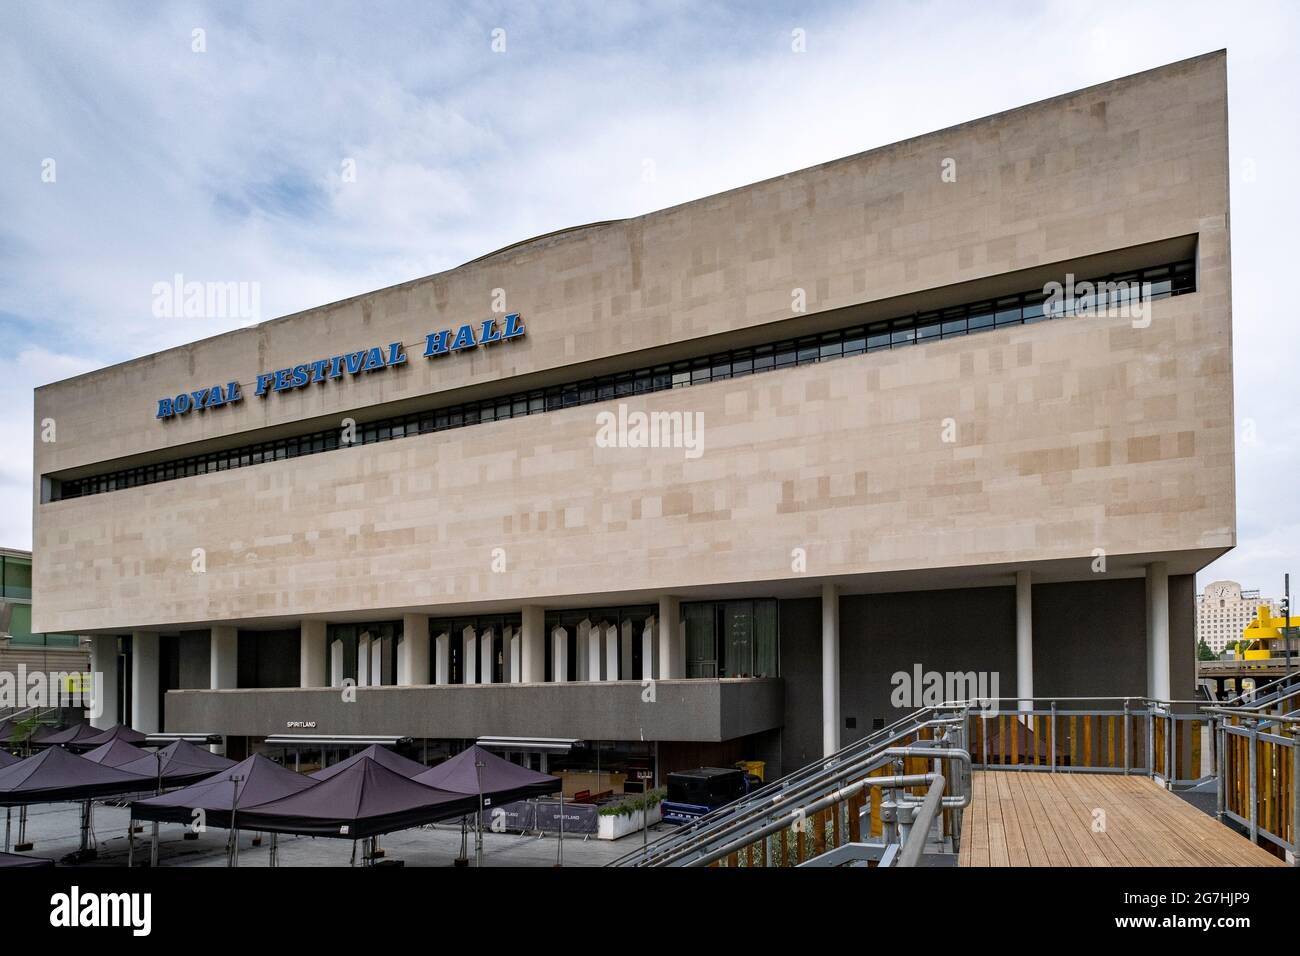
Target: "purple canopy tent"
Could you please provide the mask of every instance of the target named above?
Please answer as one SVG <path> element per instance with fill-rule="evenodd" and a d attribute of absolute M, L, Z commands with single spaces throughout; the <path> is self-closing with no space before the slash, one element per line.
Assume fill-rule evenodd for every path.
<path fill-rule="evenodd" d="M 20 761 L 21 758 L 15 756 L 4 750 L 0 750 L 0 769 L 3 769 Z"/>
<path fill-rule="evenodd" d="M 48 747 L 62 745 L 75 745 L 83 743 L 89 739 L 100 735 L 101 731 L 87 723 L 80 723 L 63 728 L 45 728 L 33 734 L 30 742 L 31 746 Z"/>
<path fill-rule="evenodd" d="M 136 745 L 143 745 L 147 739 L 147 735 L 122 724 L 118 724 L 108 729 L 76 742 L 74 746 L 84 748 L 92 748 L 99 747 L 114 741 L 121 741 L 127 744 Z"/>
<path fill-rule="evenodd" d="M 310 779 L 280 766 L 262 755 L 256 754 L 237 764 L 227 761 L 230 765 L 216 773 L 208 772 L 204 779 L 178 790 L 132 803 L 131 819 L 153 820 L 152 865 L 157 865 L 159 822 L 192 823 L 198 810 L 204 825 L 228 829 L 242 820 L 243 807 L 259 805 L 291 795 L 314 785 Z M 227 847 L 228 863 L 237 865 L 238 833 L 231 832 Z M 276 858 L 276 839 L 272 836 L 272 866 Z M 128 867 L 133 859 L 135 845 L 132 841 Z"/>
<path fill-rule="evenodd" d="M 468 749 L 412 778 L 415 782 L 451 792 L 490 798 L 498 804 L 521 798 L 552 793 L 561 788 L 561 780 L 557 777 L 541 773 L 515 764 L 475 744 Z"/>
<path fill-rule="evenodd" d="M 269 832 L 342 838 L 356 840 L 464 815 L 477 809 L 477 797 L 451 793 L 416 783 L 385 767 L 369 757 L 364 757 L 343 771 L 296 794 L 238 812 L 236 822 L 239 827 Z"/>
<path fill-rule="evenodd" d="M 121 766 L 125 771 L 157 780 L 161 770 L 161 783 L 165 786 L 180 786 L 198 781 L 235 765 L 235 761 L 212 753 L 185 740 L 179 740 L 154 753 L 140 753 L 137 759 Z"/>
<path fill-rule="evenodd" d="M 237 797 L 239 810 L 267 803 L 297 793 L 315 784 L 311 779 L 287 769 L 258 753 L 249 758 L 199 782 L 171 792 L 133 803 L 131 809 L 133 819 L 169 822 L 191 823 L 196 809 L 203 811 L 208 826 L 227 828 L 230 822 L 230 813 Z"/>
<path fill-rule="evenodd" d="M 80 800 L 147 789 L 150 782 L 136 774 L 101 765 L 58 747 L 52 747 L 0 770 L 0 806 L 16 806 L 26 804 Z"/>
<path fill-rule="evenodd" d="M 26 758 L 0 770 L 0 805 L 9 808 L 37 803 L 83 801 L 81 854 L 87 854 L 92 811 L 91 798 L 142 790 L 149 787 L 149 781 L 138 775 L 96 763 L 57 746 L 50 746 L 39 754 Z M 7 853 L 10 834 L 10 811 L 6 809 L 5 849 Z"/>
<path fill-rule="evenodd" d="M 412 778 L 428 769 L 424 764 L 400 755 L 388 748 L 380 745 L 372 745 L 340 762 L 313 772 L 307 776 L 317 781 L 324 781 L 346 770 L 363 759 L 370 759 L 408 779 Z"/>
<path fill-rule="evenodd" d="M 53 860 L 39 857 L 31 857 L 7 853 L 0 853 L 0 869 L 15 867 L 51 867 L 55 865 Z"/>
<path fill-rule="evenodd" d="M 121 739 L 114 739 L 80 755 L 86 759 L 103 766 L 116 768 L 137 760 L 146 755 L 140 748 Z"/>

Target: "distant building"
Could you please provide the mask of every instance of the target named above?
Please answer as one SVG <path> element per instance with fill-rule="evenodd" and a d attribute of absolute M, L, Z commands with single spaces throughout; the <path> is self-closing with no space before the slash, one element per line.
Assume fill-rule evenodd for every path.
<path fill-rule="evenodd" d="M 1276 612 L 1276 606 L 1272 599 L 1260 597 L 1260 590 L 1243 590 L 1239 583 L 1232 581 L 1217 581 L 1208 585 L 1197 598 L 1196 630 L 1198 641 L 1203 640 L 1216 654 L 1220 654 L 1234 642 L 1242 638 L 1243 631 L 1255 616 L 1259 605 L 1266 604 Z"/>
<path fill-rule="evenodd" d="M 16 674 L 21 663 L 30 671 L 86 671 L 89 666 L 89 651 L 77 635 L 32 633 L 32 557 L 30 552 L 0 548 L 0 673 Z M 6 714 L 0 708 L 0 718 Z"/>

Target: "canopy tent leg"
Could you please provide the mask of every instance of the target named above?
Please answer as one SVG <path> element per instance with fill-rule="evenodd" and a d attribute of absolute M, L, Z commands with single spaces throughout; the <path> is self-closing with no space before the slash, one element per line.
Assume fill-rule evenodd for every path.
<path fill-rule="evenodd" d="M 16 848 L 19 852 L 32 849 L 26 839 L 26 828 L 28 812 L 28 806 L 25 804 L 19 808 L 19 819 L 17 844 Z"/>
<path fill-rule="evenodd" d="M 278 866 L 278 833 L 272 833 L 271 837 L 270 860 L 270 866 L 274 868 Z"/>
<path fill-rule="evenodd" d="M 231 836 L 229 862 L 229 867 L 238 868 L 239 862 L 239 830 L 231 830 Z"/>
<path fill-rule="evenodd" d="M 81 820 L 81 828 L 80 853 L 85 854 L 89 847 L 90 813 L 91 815 L 91 801 L 88 799 L 83 802 Z"/>
<path fill-rule="evenodd" d="M 134 819 L 129 817 L 127 830 L 128 840 L 128 855 L 127 868 L 133 868 L 135 846 L 134 835 Z"/>
<path fill-rule="evenodd" d="M 4 852 L 8 853 L 10 851 L 11 821 L 12 808 L 7 806 L 6 811 L 5 836 L 4 845 Z"/>
<path fill-rule="evenodd" d="M 350 861 L 350 866 L 355 868 L 356 862 L 357 841 L 353 839 L 352 844 L 352 849 Z"/>
<path fill-rule="evenodd" d="M 160 825 L 159 821 L 155 820 L 152 825 L 151 838 L 150 868 L 156 868 L 158 864 L 158 860 L 160 837 L 159 829 Z"/>

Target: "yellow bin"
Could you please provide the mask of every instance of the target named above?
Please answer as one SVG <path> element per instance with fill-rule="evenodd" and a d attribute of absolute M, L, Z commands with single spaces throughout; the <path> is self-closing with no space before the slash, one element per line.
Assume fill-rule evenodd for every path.
<path fill-rule="evenodd" d="M 765 761 L 738 761 L 735 766 L 749 774 L 756 776 L 761 782 L 765 781 Z"/>

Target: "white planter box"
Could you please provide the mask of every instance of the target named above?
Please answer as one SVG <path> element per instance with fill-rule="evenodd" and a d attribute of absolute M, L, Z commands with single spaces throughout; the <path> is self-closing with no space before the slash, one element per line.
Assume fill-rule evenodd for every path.
<path fill-rule="evenodd" d="M 643 819 L 644 811 L 638 810 L 629 815 L 604 815 L 598 816 L 598 839 L 615 840 L 633 833 L 640 832 L 643 827 Z M 652 826 L 661 820 L 660 808 L 661 804 L 657 804 L 649 810 L 649 823 Z"/>

